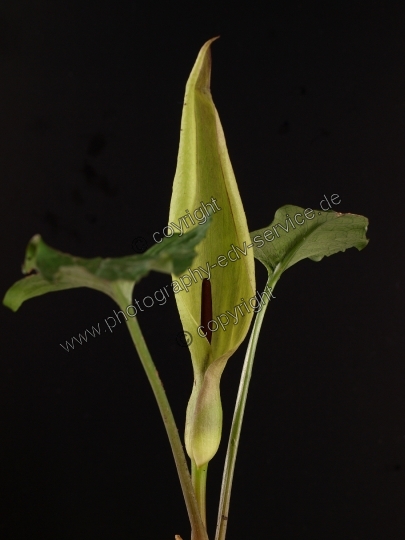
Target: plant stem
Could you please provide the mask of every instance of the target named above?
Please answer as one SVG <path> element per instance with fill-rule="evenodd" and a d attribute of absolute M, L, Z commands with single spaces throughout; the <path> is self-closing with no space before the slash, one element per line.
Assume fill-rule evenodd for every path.
<path fill-rule="evenodd" d="M 165 426 L 173 454 L 182 490 L 185 501 L 193 535 L 193 539 L 198 540 L 208 540 L 207 532 L 201 518 L 190 476 L 183 448 L 169 402 L 153 361 L 136 318 L 129 317 L 127 324 L 129 331 L 154 394 Z M 128 304 L 123 295 L 116 291 L 116 300 L 121 308 L 124 312 Z"/>
<path fill-rule="evenodd" d="M 207 473 L 208 463 L 198 468 L 192 459 L 192 483 L 196 497 L 202 521 L 206 529 L 206 487 Z"/>
<path fill-rule="evenodd" d="M 249 341 L 241 376 L 232 423 L 225 462 L 221 490 L 217 524 L 215 540 L 225 540 L 229 513 L 230 500 L 234 471 L 242 425 L 245 408 L 257 343 L 265 313 L 270 300 L 268 300 L 257 314 Z M 276 270 L 268 279 L 266 286 L 273 290 L 281 274 L 281 268 L 276 268 Z"/>

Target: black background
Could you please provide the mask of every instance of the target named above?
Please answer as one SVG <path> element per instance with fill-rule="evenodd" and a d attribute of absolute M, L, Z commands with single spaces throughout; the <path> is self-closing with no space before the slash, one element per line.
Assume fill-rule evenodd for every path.
<path fill-rule="evenodd" d="M 258 348 L 236 470 L 227 539 L 253 538 L 331 540 L 403 539 L 405 532 L 405 384 L 403 314 L 403 244 L 405 65 L 404 7 L 398 2 L 279 2 L 226 8 L 204 3 L 141 4 L 134 2 L 57 1 L 32 2 L 2 2 L 0 9 L 0 53 L 1 295 L 18 279 L 27 241 L 38 232 L 50 246 L 81 256 L 121 256 L 132 253 L 131 240 L 142 235 L 152 246 L 152 233 L 166 226 L 177 154 L 184 87 L 199 49 L 208 38 L 222 35 L 213 45 L 212 95 L 219 111 L 250 230 L 269 225 L 277 208 L 287 203 L 316 209 L 324 195 L 340 194 L 339 210 L 368 216 L 370 243 L 363 252 L 352 249 L 316 263 L 304 260 L 283 275 L 265 319 Z M 189 538 L 188 520 L 167 439 L 154 399 L 124 324 L 66 353 L 59 344 L 109 317 L 116 307 L 109 298 L 87 288 L 30 299 L 16 314 L 0 306 L 1 368 L 1 536 L 13 539 L 173 539 L 176 533 Z M 181 327 L 173 295 L 165 306 L 151 307 L 138 318 L 170 399 L 181 433 L 192 380 L 189 350 L 178 346 L 175 338 Z M 228 363 L 221 383 L 224 411 L 224 434 L 220 450 L 209 467 L 208 493 L 209 531 L 213 538 L 224 453 L 247 339 Z M 137 285 L 133 296 L 139 300 L 171 281 L 170 276 L 154 273 Z M 258 290 L 264 289 L 265 273 L 257 262 Z"/>

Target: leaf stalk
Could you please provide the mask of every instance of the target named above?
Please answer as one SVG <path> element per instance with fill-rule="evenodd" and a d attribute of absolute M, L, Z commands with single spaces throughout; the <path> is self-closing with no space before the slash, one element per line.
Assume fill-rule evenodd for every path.
<path fill-rule="evenodd" d="M 225 540 L 228 522 L 230 501 L 234 472 L 243 419 L 255 355 L 259 336 L 262 324 L 267 307 L 270 302 L 270 299 L 256 315 L 245 358 L 240 381 L 229 438 L 222 481 L 215 540 Z M 272 292 L 281 275 L 282 270 L 279 265 L 269 277 L 267 282 L 267 286 Z"/>
<path fill-rule="evenodd" d="M 192 483 L 183 448 L 173 414 L 160 378 L 145 341 L 143 335 L 136 317 L 127 319 L 127 325 L 132 339 L 156 399 L 164 423 L 171 447 L 175 462 L 192 530 L 193 540 L 208 540 L 206 529 L 202 521 Z M 117 294 L 117 301 L 123 312 L 128 304 L 122 294 Z"/>

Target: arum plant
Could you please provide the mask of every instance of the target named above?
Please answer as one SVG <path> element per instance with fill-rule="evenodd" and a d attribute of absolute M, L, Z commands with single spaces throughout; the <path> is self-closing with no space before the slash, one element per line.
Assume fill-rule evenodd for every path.
<path fill-rule="evenodd" d="M 270 296 L 283 272 L 304 258 L 319 261 L 324 257 L 355 246 L 359 251 L 367 245 L 366 231 L 369 221 L 363 216 L 313 210 L 290 205 L 280 208 L 269 226 L 250 233 L 227 150 L 223 130 L 210 93 L 211 59 L 210 48 L 214 38 L 202 47 L 187 82 L 183 110 L 178 158 L 168 223 L 181 232 L 163 240 L 143 254 L 111 259 L 86 259 L 62 253 L 48 246 L 38 234 L 28 244 L 23 268 L 24 278 L 16 282 L 6 293 L 3 303 L 15 312 L 25 300 L 47 293 L 79 287 L 89 287 L 107 294 L 128 314 L 134 286 L 152 270 L 170 274 L 184 284 L 188 280 L 190 287 L 174 290 L 183 330 L 193 336 L 190 348 L 194 379 L 186 413 L 184 443 L 190 460 L 191 474 L 168 400 L 135 316 L 128 318 L 126 324 L 155 396 L 167 431 L 190 521 L 193 540 L 208 540 L 206 525 L 206 485 L 208 464 L 214 457 L 220 444 L 222 432 L 222 408 L 220 394 L 220 379 L 228 361 L 244 340 L 256 312 L 239 386 L 226 456 L 219 505 L 215 540 L 224 540 L 228 521 L 231 489 L 244 412 L 258 339 Z M 255 294 L 254 257 L 264 264 L 268 272 L 267 301 Z M 202 224 L 202 206 L 210 208 L 206 222 Z"/>

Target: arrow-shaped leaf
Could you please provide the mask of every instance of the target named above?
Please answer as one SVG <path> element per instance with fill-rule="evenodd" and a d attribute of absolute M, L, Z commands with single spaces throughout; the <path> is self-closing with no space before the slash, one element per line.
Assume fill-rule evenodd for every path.
<path fill-rule="evenodd" d="M 362 250 L 368 243 L 366 235 L 369 220 L 363 216 L 352 214 L 343 214 L 332 211 L 328 212 L 301 208 L 293 205 L 286 205 L 277 210 L 273 221 L 269 226 L 250 233 L 251 238 L 254 243 L 254 256 L 263 263 L 271 275 L 277 269 L 279 275 L 288 268 L 304 258 L 309 258 L 315 261 L 352 247 Z"/>
<path fill-rule="evenodd" d="M 76 257 L 56 250 L 47 245 L 42 239 L 40 235 L 35 235 L 30 241 L 27 247 L 25 260 L 22 269 L 25 274 L 36 272 L 16 282 L 7 292 L 3 300 L 3 304 L 15 311 L 28 299 L 51 292 L 80 287 L 88 287 L 103 292 L 116 300 L 116 288 L 118 284 L 130 301 L 133 285 L 152 270 L 177 275 L 182 272 L 190 266 L 196 254 L 195 247 L 205 236 L 211 220 L 207 220 L 205 224 L 195 228 L 182 236 L 174 235 L 170 238 L 166 238 L 160 243 L 155 245 L 143 254 L 116 258 L 86 258 Z"/>

